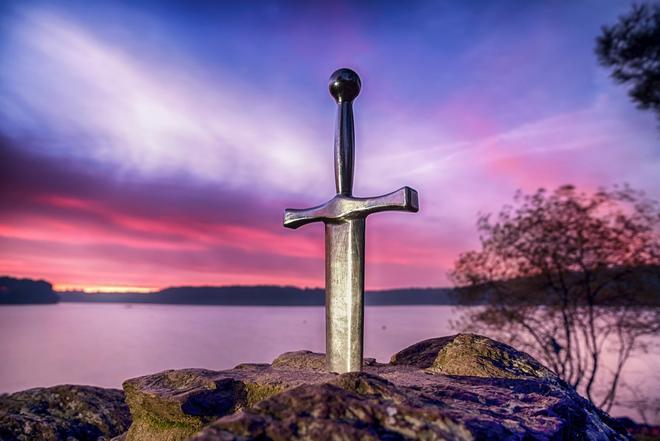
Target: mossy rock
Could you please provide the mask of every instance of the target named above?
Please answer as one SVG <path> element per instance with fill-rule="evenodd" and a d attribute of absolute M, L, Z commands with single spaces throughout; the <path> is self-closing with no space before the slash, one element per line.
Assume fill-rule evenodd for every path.
<path fill-rule="evenodd" d="M 109 439 L 126 431 L 131 423 L 129 408 L 124 401 L 124 395 L 121 390 L 100 388 L 91 386 L 62 385 L 46 388 L 36 388 L 11 394 L 0 395 L 0 440 L 17 440 L 21 441 L 34 440 L 54 441 L 59 440 L 86 440 Z"/>
<path fill-rule="evenodd" d="M 353 440 L 366 441 L 389 440 L 435 440 L 472 441 L 474 437 L 468 428 L 462 423 L 446 416 L 439 408 L 416 406 L 414 396 L 409 403 L 405 395 L 400 393 L 395 385 L 375 376 L 364 373 L 351 373 L 341 375 L 336 382 L 302 385 L 274 396 L 239 414 L 217 420 L 191 439 L 191 441 L 232 441 L 261 439 L 275 441 L 306 440 Z M 391 396 L 400 396 L 401 400 L 391 401 Z"/>
<path fill-rule="evenodd" d="M 301 351 L 287 352 L 280 355 L 272 362 L 272 367 L 276 369 L 297 369 L 323 371 L 326 369 L 325 354 L 308 351 Z"/>
<path fill-rule="evenodd" d="M 625 430 L 531 357 L 508 346 L 480 336 L 464 334 L 424 341 L 398 352 L 389 364 L 366 362 L 363 372 L 338 375 L 324 370 L 324 355 L 305 351 L 292 352 L 281 355 L 271 364 L 242 364 L 233 369 L 218 372 L 199 369 L 168 371 L 127 381 L 124 387 L 134 420 L 125 441 L 193 439 L 197 441 L 243 441 L 254 439 L 315 441 L 330 440 L 450 440 L 507 439 L 628 440 Z"/>
<path fill-rule="evenodd" d="M 410 365 L 425 369 L 429 372 L 437 374 L 491 378 L 504 378 L 515 379 L 534 378 L 557 379 L 556 375 L 529 355 L 504 344 L 483 336 L 471 334 L 459 334 L 454 336 L 425 340 L 409 347 L 392 356 L 391 363 L 398 365 Z"/>
<path fill-rule="evenodd" d="M 123 384 L 127 402 L 131 409 L 133 422 L 126 436 L 126 441 L 158 440 L 173 441 L 184 440 L 215 419 L 246 409 L 267 398 L 284 390 L 284 386 L 278 382 L 258 380 L 258 373 L 268 365 L 243 365 L 232 371 L 235 375 L 223 375 L 218 372 L 199 369 L 172 370 L 149 376 L 128 380 Z"/>

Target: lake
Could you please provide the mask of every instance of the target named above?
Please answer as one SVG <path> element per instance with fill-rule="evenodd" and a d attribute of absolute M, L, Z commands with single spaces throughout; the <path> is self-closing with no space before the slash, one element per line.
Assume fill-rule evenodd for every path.
<path fill-rule="evenodd" d="M 34 387 L 61 384 L 83 384 L 120 388 L 123 380 L 168 369 L 198 367 L 216 370 L 230 368 L 242 362 L 270 362 L 282 352 L 305 349 L 324 353 L 324 309 L 320 307 L 246 307 L 133 304 L 97 304 L 62 303 L 54 305 L 0 306 L 0 392 L 12 392 Z M 365 356 L 385 362 L 400 349 L 424 339 L 453 334 L 449 321 L 456 311 L 452 306 L 376 306 L 365 308 Z M 653 397 L 660 397 L 660 353 L 641 354 L 630 361 L 624 373 L 624 379 L 639 385 Z M 618 408 L 612 414 L 638 417 L 634 411 Z"/>

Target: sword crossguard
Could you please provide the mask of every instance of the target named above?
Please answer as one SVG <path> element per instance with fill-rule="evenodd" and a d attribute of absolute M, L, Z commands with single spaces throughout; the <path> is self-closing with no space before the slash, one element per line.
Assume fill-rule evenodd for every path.
<path fill-rule="evenodd" d="M 373 213 L 385 211 L 398 211 L 417 212 L 419 208 L 417 191 L 407 186 L 388 194 L 371 198 L 358 198 L 338 194 L 328 202 L 319 206 L 307 209 L 285 209 L 284 226 L 290 228 L 295 229 L 303 225 L 314 222 L 337 223 L 352 219 L 364 218 Z"/>

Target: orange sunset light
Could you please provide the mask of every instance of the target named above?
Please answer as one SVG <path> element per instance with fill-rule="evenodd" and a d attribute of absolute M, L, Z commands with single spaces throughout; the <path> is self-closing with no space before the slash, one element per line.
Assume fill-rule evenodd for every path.
<path fill-rule="evenodd" d="M 76 291 L 80 291 L 91 294 L 98 293 L 150 293 L 155 292 L 159 289 L 150 287 L 125 286 L 91 285 L 83 286 L 79 285 L 57 284 L 52 287 L 56 292 Z"/>

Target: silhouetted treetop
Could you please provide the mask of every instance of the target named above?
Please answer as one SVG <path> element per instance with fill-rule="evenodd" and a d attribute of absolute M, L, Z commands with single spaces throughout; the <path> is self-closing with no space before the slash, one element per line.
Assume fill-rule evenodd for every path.
<path fill-rule="evenodd" d="M 597 39 L 596 53 L 599 61 L 603 66 L 612 68 L 611 76 L 618 82 L 630 85 L 629 95 L 639 108 L 653 110 L 660 119 L 660 3 L 634 5 L 630 13 L 620 17 L 618 23 L 612 26 L 603 26 L 601 35 Z"/>

